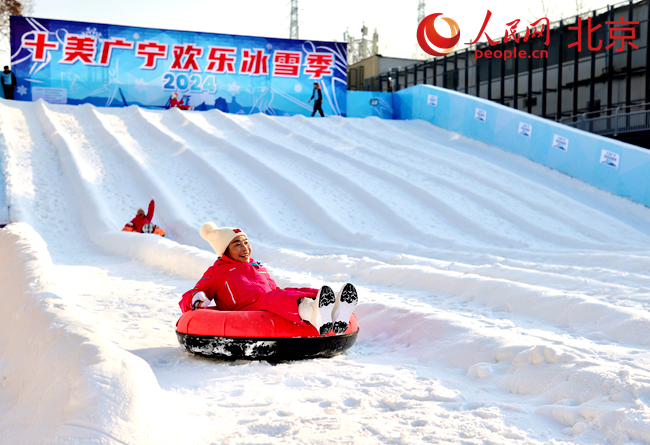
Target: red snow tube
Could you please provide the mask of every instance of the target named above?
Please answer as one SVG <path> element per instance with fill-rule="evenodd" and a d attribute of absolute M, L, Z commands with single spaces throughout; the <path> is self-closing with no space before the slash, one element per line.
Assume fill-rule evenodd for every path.
<path fill-rule="evenodd" d="M 154 231 L 151 233 L 164 237 L 167 233 L 161 228 L 157 226 L 154 226 Z M 134 231 L 135 230 L 129 226 L 125 226 L 121 231 L 139 233 Z"/>
<path fill-rule="evenodd" d="M 180 345 L 190 352 L 201 355 L 232 360 L 240 359 L 277 361 L 303 359 L 321 357 L 330 357 L 343 352 L 354 344 L 359 331 L 355 314 L 351 315 L 349 326 L 345 332 L 337 335 L 332 332 L 322 337 L 314 327 L 300 326 L 277 315 L 264 311 L 220 311 L 212 309 L 199 309 L 184 313 L 177 322 L 176 332 Z"/>

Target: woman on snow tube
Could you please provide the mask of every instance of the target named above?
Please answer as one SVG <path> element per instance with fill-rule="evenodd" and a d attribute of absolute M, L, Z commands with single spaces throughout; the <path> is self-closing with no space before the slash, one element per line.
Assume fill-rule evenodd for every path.
<path fill-rule="evenodd" d="M 329 286 L 324 286 L 319 289 L 303 288 L 292 288 L 280 289 L 262 264 L 253 260 L 251 256 L 252 249 L 245 233 L 239 229 L 230 227 L 218 228 L 212 221 L 201 226 L 200 235 L 207 240 L 220 257 L 204 274 L 194 288 L 184 294 L 179 304 L 184 313 L 191 310 L 208 307 L 213 300 L 217 309 L 225 311 L 268 311 L 294 323 L 304 326 L 313 325 L 322 336 L 332 331 L 337 334 L 345 332 L 354 309 L 358 301 L 357 291 L 352 284 L 345 284 L 336 296 Z"/>
<path fill-rule="evenodd" d="M 154 215 L 155 205 L 153 198 L 148 205 L 148 212 L 145 216 L 144 209 L 139 208 L 135 217 L 130 222 L 126 224 L 122 231 L 144 233 L 153 233 L 161 236 L 165 236 L 165 231 L 159 227 L 151 223 Z"/>

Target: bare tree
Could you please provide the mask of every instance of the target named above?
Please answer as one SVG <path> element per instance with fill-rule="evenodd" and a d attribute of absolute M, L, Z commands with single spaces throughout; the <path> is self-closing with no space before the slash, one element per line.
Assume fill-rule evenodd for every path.
<path fill-rule="evenodd" d="M 7 39 L 9 36 L 10 31 L 9 26 L 9 17 L 13 15 L 16 16 L 22 16 L 31 15 L 33 12 L 34 0 L 0 0 L 0 38 Z"/>
<path fill-rule="evenodd" d="M 23 16 L 32 16 L 34 11 L 35 0 L 22 0 L 21 2 L 23 5 Z"/>
<path fill-rule="evenodd" d="M 583 15 L 589 11 L 589 0 L 574 0 L 573 3 L 564 1 L 552 0 L 540 0 L 531 7 L 527 9 L 530 17 L 535 20 L 540 18 L 540 16 L 549 18 L 551 22 L 569 17 Z"/>
<path fill-rule="evenodd" d="M 555 15 L 556 11 L 556 7 L 553 1 L 551 0 L 540 0 L 541 9 L 543 16 L 548 18 Z"/>
<path fill-rule="evenodd" d="M 575 0 L 575 14 L 578 16 L 583 14 L 588 11 L 588 7 L 587 3 L 583 0 Z"/>
<path fill-rule="evenodd" d="M 552 22 L 557 18 L 557 8 L 553 0 L 540 0 L 535 9 L 528 8 L 528 12 L 533 22 L 543 17 L 549 18 Z M 562 18 L 562 14 L 560 12 L 559 18 Z"/>

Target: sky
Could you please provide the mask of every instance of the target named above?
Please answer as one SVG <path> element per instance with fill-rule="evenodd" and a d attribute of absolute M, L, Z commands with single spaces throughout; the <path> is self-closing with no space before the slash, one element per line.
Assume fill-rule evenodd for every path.
<path fill-rule="evenodd" d="M 290 20 L 290 2 L 286 0 L 250 0 L 243 2 L 216 0 L 195 0 L 182 3 L 171 0 L 113 0 L 109 2 L 94 0 L 35 0 L 34 17 L 134 26 L 282 38 L 289 38 Z M 364 24 L 368 27 L 370 38 L 376 27 L 379 37 L 379 51 L 383 56 L 411 58 L 417 46 L 416 33 L 418 0 L 384 1 L 357 1 L 332 0 L 324 2 L 299 0 L 299 38 L 312 40 L 343 41 L 343 34 L 347 29 L 354 38 L 361 38 L 361 29 Z M 468 42 L 477 36 L 488 9 L 493 13 L 486 31 L 493 38 L 502 37 L 508 22 L 521 18 L 520 29 L 544 15 L 541 1 L 527 2 L 495 0 L 488 3 L 475 0 L 452 2 L 441 7 L 437 2 L 429 0 L 426 5 L 426 15 L 440 12 L 456 21 L 461 29 L 461 42 Z M 584 5 L 583 11 L 607 6 L 607 0 L 578 0 L 570 1 L 550 0 L 548 17 L 552 20 L 575 15 L 576 3 Z M 440 29 L 440 33 L 444 35 L 446 30 Z"/>

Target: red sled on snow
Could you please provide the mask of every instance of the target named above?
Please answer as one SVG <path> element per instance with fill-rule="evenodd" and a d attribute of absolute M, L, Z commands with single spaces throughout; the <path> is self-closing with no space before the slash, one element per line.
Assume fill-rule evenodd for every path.
<path fill-rule="evenodd" d="M 176 333 L 180 344 L 188 351 L 199 355 L 230 360 L 262 360 L 273 361 L 294 360 L 334 356 L 347 350 L 355 343 L 359 330 L 355 314 L 351 315 L 347 330 L 340 334 L 330 333 L 321 337 L 315 327 L 298 325 L 279 316 L 265 311 L 220 311 L 209 308 L 189 311 L 181 316 L 176 325 Z"/>
<path fill-rule="evenodd" d="M 157 226 L 153 226 L 153 231 L 151 233 L 164 237 L 166 233 L 163 229 Z M 136 232 L 133 228 L 129 226 L 125 226 L 122 230 L 122 231 L 140 233 L 140 232 Z M 141 232 L 143 233 L 147 233 L 149 232 Z"/>

